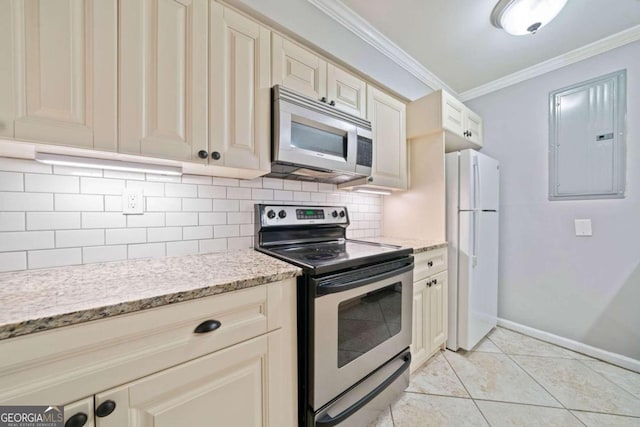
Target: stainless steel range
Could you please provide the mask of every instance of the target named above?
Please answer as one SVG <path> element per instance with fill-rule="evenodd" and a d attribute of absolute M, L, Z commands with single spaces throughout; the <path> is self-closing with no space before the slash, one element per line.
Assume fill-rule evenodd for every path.
<path fill-rule="evenodd" d="M 408 386 L 409 379 L 413 269 L 411 250 L 393 246 L 346 239 L 346 229 L 349 224 L 347 207 L 267 205 L 256 205 L 256 250 L 299 266 L 304 269 L 304 275 L 298 279 L 297 291 L 298 305 L 299 425 L 306 427 L 312 426 L 327 427 L 337 425 L 354 426 L 367 425 Z"/>

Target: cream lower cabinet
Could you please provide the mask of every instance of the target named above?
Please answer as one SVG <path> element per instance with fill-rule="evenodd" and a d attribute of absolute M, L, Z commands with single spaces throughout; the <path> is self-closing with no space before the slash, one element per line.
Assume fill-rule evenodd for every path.
<path fill-rule="evenodd" d="M 32 334 L 0 341 L 0 404 L 47 405 L 65 402 L 65 422 L 74 419 L 68 426 L 81 425 L 103 427 L 154 426 L 294 426 L 297 422 L 297 391 L 295 278 L 265 285 Z M 211 325 L 214 320 L 220 325 L 205 333 L 195 333 L 198 326 Z"/>
<path fill-rule="evenodd" d="M 411 371 L 416 370 L 434 354 L 439 350 L 444 348 L 447 336 L 447 291 L 448 287 L 446 265 L 446 247 L 436 250 L 414 255 L 416 266 L 414 272 L 413 316 L 412 331 L 412 342 L 411 346 L 412 358 Z"/>

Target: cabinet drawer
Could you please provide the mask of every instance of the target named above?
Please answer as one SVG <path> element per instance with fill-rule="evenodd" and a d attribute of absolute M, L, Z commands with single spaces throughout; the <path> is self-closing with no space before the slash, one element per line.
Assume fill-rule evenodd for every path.
<path fill-rule="evenodd" d="M 249 339 L 281 327 L 284 311 L 295 290 L 295 278 L 281 282 L 165 306 L 139 312 L 0 341 L 0 383 L 4 384 L 0 392 L 0 403 L 33 404 L 47 404 L 53 395 L 56 401 L 71 401 L 161 370 Z M 204 333 L 194 333 L 195 327 L 208 320 L 220 321 L 219 329 Z"/>
<path fill-rule="evenodd" d="M 447 269 L 447 247 L 414 254 L 414 261 L 415 265 L 414 270 L 414 282 Z"/>

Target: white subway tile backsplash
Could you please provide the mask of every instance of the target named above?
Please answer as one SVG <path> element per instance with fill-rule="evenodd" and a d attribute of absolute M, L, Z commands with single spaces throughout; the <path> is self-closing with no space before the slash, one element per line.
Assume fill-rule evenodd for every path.
<path fill-rule="evenodd" d="M 62 266 L 82 264 L 82 252 L 81 248 L 68 248 L 66 249 L 54 249 L 50 250 L 28 251 L 28 265 L 30 269 L 35 269 Z"/>
<path fill-rule="evenodd" d="M 123 228 L 127 226 L 125 214 L 117 213 L 93 212 L 83 212 L 81 218 L 82 224 L 82 228 Z"/>
<path fill-rule="evenodd" d="M 5 231 L 21 231 L 25 230 L 25 212 L 0 212 L 0 232 Z"/>
<path fill-rule="evenodd" d="M 199 253 L 207 253 L 225 251 L 227 250 L 227 238 L 220 238 L 219 239 L 215 239 L 199 240 Z"/>
<path fill-rule="evenodd" d="M 90 229 L 88 230 L 64 230 L 55 232 L 55 244 L 56 248 L 77 247 L 105 245 L 105 231 L 101 229 Z"/>
<path fill-rule="evenodd" d="M 97 195 L 85 195 L 63 194 L 55 194 L 55 211 L 82 211 L 86 212 L 91 211 L 104 211 L 104 197 Z"/>
<path fill-rule="evenodd" d="M 165 212 L 161 213 L 145 213 L 142 215 L 127 215 L 127 227 L 164 227 L 166 222 L 165 219 Z"/>
<path fill-rule="evenodd" d="M 0 158 L 0 271 L 83 263 L 102 262 L 139 258 L 220 251 L 252 247 L 254 235 L 254 203 L 266 203 L 340 205 L 348 206 L 352 224 L 347 234 L 353 238 L 380 235 L 382 215 L 382 197 L 338 191 L 335 185 L 260 177 L 250 181 L 227 178 L 189 175 L 171 177 L 148 174 L 57 166 L 53 167 L 30 160 Z M 145 200 L 145 212 L 141 215 L 122 215 L 122 193 L 124 188 L 142 189 Z"/>
<path fill-rule="evenodd" d="M 35 173 L 52 174 L 52 167 L 49 165 L 41 163 L 31 160 L 0 157 L 0 170 L 4 171 L 27 172 Z"/>
<path fill-rule="evenodd" d="M 214 237 L 216 238 L 231 237 L 235 237 L 239 236 L 239 225 L 215 225 L 214 228 Z"/>
<path fill-rule="evenodd" d="M 106 244 L 109 245 L 127 244 L 134 243 L 145 243 L 147 240 L 147 228 L 123 228 L 121 229 L 106 229 Z"/>
<path fill-rule="evenodd" d="M 79 212 L 26 212 L 26 220 L 27 230 L 47 230 L 70 229 L 79 229 L 81 225 Z"/>
<path fill-rule="evenodd" d="M 125 187 L 126 180 L 114 179 L 83 177 L 80 180 L 81 193 L 86 194 L 122 195 L 122 191 Z"/>
<path fill-rule="evenodd" d="M 7 252 L 5 253 L 0 253 L 0 272 L 4 272 L 13 271 L 23 270 L 27 269 L 27 259 L 26 252 Z"/>
<path fill-rule="evenodd" d="M 229 187 L 231 188 L 227 188 L 227 199 L 251 199 L 251 196 L 252 192 L 251 188 L 235 187 Z"/>
<path fill-rule="evenodd" d="M 164 189 L 165 185 L 162 183 L 141 181 L 127 180 L 126 183 L 126 187 L 130 189 L 142 189 L 144 196 L 156 196 L 163 197 L 165 194 Z"/>
<path fill-rule="evenodd" d="M 54 231 L 25 231 L 23 232 L 4 232 L 0 233 L 0 252 L 20 251 L 24 250 L 41 249 L 54 248 Z"/>
<path fill-rule="evenodd" d="M 203 198 L 226 198 L 226 187 L 207 185 L 198 185 L 198 197 Z"/>
<path fill-rule="evenodd" d="M 0 172 L 0 191 L 24 191 L 24 174 L 16 172 Z"/>
<path fill-rule="evenodd" d="M 199 213 L 199 225 L 215 225 L 226 224 L 227 218 L 227 214 L 223 212 L 208 212 L 204 213 Z"/>
<path fill-rule="evenodd" d="M 182 211 L 182 199 L 178 198 L 156 197 L 146 197 L 146 211 L 151 212 L 176 212 Z"/>
<path fill-rule="evenodd" d="M 186 212 L 212 212 L 212 199 L 184 198 L 182 201 L 182 210 Z"/>
<path fill-rule="evenodd" d="M 155 228 L 147 228 L 147 241 L 150 242 L 177 241 L 183 239 L 182 232 L 182 227 L 159 227 Z"/>
<path fill-rule="evenodd" d="M 88 263 L 107 262 L 123 260 L 127 259 L 127 245 L 119 245 L 117 246 L 106 246 L 84 247 L 82 255 L 84 263 Z"/>
<path fill-rule="evenodd" d="M 205 239 L 209 239 L 213 238 L 213 226 L 195 226 L 191 227 L 183 227 L 183 240 L 192 240 Z"/>
<path fill-rule="evenodd" d="M 140 244 L 128 245 L 128 259 L 150 258 L 154 258 L 161 257 L 165 256 L 166 252 L 165 247 L 165 243 L 149 243 L 145 244 Z"/>
<path fill-rule="evenodd" d="M 59 193 L 79 193 L 79 178 L 74 176 L 37 174 L 29 174 L 25 174 L 25 191 L 30 192 Z"/>
<path fill-rule="evenodd" d="M 0 211 L 8 212 L 21 211 L 53 211 L 53 194 L 35 193 L 2 192 L 1 192 L 0 193 Z"/>
<path fill-rule="evenodd" d="M 165 195 L 168 197 L 197 197 L 198 190 L 197 185 L 191 184 L 180 184 L 167 183 L 165 186 Z"/>
<path fill-rule="evenodd" d="M 166 213 L 166 226 L 194 226 L 198 224 L 198 213 Z"/>
<path fill-rule="evenodd" d="M 184 241 L 170 242 L 166 243 L 166 256 L 178 256 L 196 254 L 199 252 L 199 245 L 197 239 L 192 241 Z"/>

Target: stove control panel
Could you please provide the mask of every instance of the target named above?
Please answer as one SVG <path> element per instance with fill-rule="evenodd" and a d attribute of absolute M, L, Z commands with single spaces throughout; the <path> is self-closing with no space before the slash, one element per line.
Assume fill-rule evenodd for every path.
<path fill-rule="evenodd" d="M 258 213 L 261 226 L 281 226 L 322 224 L 348 225 L 349 223 L 347 208 L 343 206 L 301 206 L 279 205 L 259 205 Z"/>

